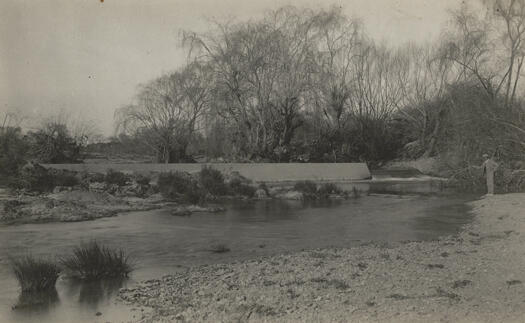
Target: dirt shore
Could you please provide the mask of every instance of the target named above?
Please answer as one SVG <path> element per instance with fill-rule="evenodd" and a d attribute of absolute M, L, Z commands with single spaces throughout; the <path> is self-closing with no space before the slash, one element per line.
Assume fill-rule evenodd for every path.
<path fill-rule="evenodd" d="M 475 218 L 460 235 L 429 242 L 410 242 L 393 245 L 364 245 L 356 248 L 315 250 L 235 263 L 191 268 L 186 272 L 140 283 L 136 288 L 120 290 L 120 299 L 134 307 L 136 320 L 146 322 L 197 321 L 259 321 L 292 322 L 309 321 L 402 322 L 523 322 L 525 318 L 525 194 L 509 194 L 488 197 L 472 203 Z"/>

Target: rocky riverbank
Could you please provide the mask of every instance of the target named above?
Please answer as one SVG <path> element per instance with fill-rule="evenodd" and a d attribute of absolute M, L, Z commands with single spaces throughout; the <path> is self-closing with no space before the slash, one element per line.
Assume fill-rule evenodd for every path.
<path fill-rule="evenodd" d="M 107 193 L 101 193 L 86 191 L 65 191 L 56 193 L 33 195 L 24 195 L 12 196 L 0 202 L 0 222 L 6 224 L 36 223 L 47 222 L 71 222 L 86 221 L 106 217 L 114 216 L 121 212 L 152 210 L 162 207 L 163 200 L 155 196 L 145 199 L 139 198 L 123 197 L 119 198 Z"/>
<path fill-rule="evenodd" d="M 299 182 L 292 186 L 283 186 L 267 187 L 264 183 L 256 184 L 236 173 L 224 174 L 209 168 L 195 174 L 183 173 L 168 173 L 154 174 L 152 178 L 137 174 L 127 174 L 115 171 L 109 171 L 105 174 L 93 173 L 81 173 L 62 170 L 48 170 L 37 164 L 31 164 L 24 168 L 22 174 L 15 185 L 18 189 L 4 190 L 0 191 L 0 223 L 9 224 L 22 223 L 59 222 L 71 222 L 92 220 L 104 217 L 114 216 L 121 212 L 140 211 L 169 207 L 173 216 L 185 216 L 200 212 L 219 212 L 225 209 L 219 205 L 221 200 L 238 199 L 266 199 L 271 198 L 296 200 L 313 199 L 331 199 L 355 197 L 359 195 L 358 191 L 346 192 L 331 183 L 317 184 L 309 181 Z"/>
<path fill-rule="evenodd" d="M 525 247 L 525 194 L 510 194 L 488 197 L 472 203 L 475 219 L 460 235 L 429 242 L 410 242 L 394 245 L 381 245 L 371 244 L 349 249 L 324 249 L 227 264 L 191 268 L 186 272 L 140 283 L 137 287 L 120 291 L 120 299 L 136 308 L 136 320 L 145 322 L 198 321 L 337 321 L 454 322 L 522 322 L 525 315 Z"/>

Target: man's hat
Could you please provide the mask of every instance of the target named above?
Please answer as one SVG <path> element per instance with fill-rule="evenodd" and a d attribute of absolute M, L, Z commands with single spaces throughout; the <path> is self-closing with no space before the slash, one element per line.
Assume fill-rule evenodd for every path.
<path fill-rule="evenodd" d="M 489 157 L 489 155 L 485 153 L 486 154 L 484 154 L 481 156 L 485 158 Z"/>

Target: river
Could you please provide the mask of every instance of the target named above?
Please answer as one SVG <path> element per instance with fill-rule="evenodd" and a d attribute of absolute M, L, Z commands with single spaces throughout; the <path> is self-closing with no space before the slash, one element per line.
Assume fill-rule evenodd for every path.
<path fill-rule="evenodd" d="M 368 241 L 393 242 L 409 240 L 429 240 L 458 232 L 462 225 L 472 220 L 465 203 L 474 197 L 453 195 L 441 196 L 401 195 L 385 195 L 364 196 L 355 199 L 318 202 L 285 201 L 275 200 L 229 202 L 226 206 L 227 211 L 215 214 L 197 213 L 189 217 L 172 216 L 168 210 L 126 213 L 115 217 L 86 222 L 66 223 L 29 224 L 0 227 L 0 322 L 110 322 L 132 319 L 134 315 L 140 315 L 115 302 L 115 295 L 119 288 L 132 285 L 141 280 L 159 277 L 194 265 L 233 261 L 305 249 L 327 247 L 351 247 Z M 135 258 L 136 268 L 128 281 L 84 284 L 64 279 L 57 281 L 57 293 L 38 306 L 12 309 L 19 297 L 18 285 L 10 271 L 8 258 L 30 253 L 38 256 L 53 257 L 68 254 L 75 245 L 95 239 L 110 246 L 123 248 Z M 232 251 L 225 253 L 215 254 L 209 249 L 218 244 L 226 245 Z"/>

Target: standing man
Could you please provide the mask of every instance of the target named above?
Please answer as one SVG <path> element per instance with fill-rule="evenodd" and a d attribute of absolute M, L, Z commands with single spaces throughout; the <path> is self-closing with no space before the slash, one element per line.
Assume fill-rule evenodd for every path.
<path fill-rule="evenodd" d="M 494 161 L 492 157 L 490 157 L 490 159 L 488 154 L 483 154 L 483 158 L 485 159 L 484 163 L 482 165 L 483 170 L 483 174 L 486 176 L 487 192 L 487 196 L 492 196 L 494 193 L 494 173 L 498 167 L 500 165 Z"/>

